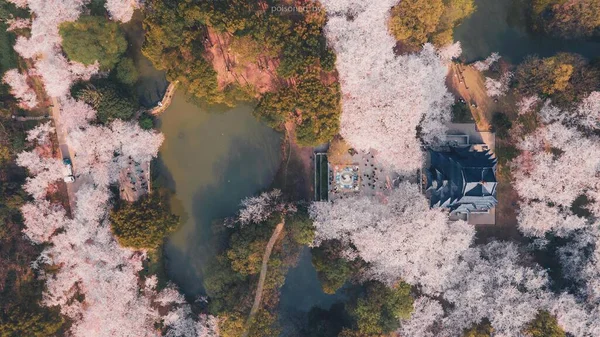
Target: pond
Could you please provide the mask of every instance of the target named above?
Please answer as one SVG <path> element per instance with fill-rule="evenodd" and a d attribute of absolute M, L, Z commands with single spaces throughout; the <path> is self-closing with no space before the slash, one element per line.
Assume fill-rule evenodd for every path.
<path fill-rule="evenodd" d="M 172 200 L 173 211 L 181 216 L 182 227 L 168 239 L 164 252 L 169 278 L 177 284 L 186 295 L 193 297 L 203 293 L 203 268 L 213 256 L 208 240 L 216 221 L 234 215 L 238 209 L 241 200 L 270 187 L 281 163 L 281 149 L 282 135 L 256 120 L 251 113 L 253 106 L 243 104 L 231 109 L 219 107 L 202 107 L 188 102 L 183 92 L 177 92 L 170 106 L 158 119 L 159 129 L 165 136 L 165 141 L 160 150 L 158 165 L 152 167 L 174 193 Z M 311 259 L 310 249 L 304 248 L 297 266 L 291 269 L 281 290 L 280 313 L 280 322 L 285 332 L 295 328 L 299 321 L 306 323 L 307 313 L 314 305 L 327 310 L 335 302 L 343 299 L 342 295 L 328 295 L 323 292 Z M 144 35 L 141 12 L 137 11 L 130 23 L 124 26 L 130 45 L 129 54 L 134 60 L 141 77 L 135 87 L 141 104 L 147 107 L 155 106 L 161 99 L 168 84 L 164 72 L 156 70 L 141 52 Z"/>
<path fill-rule="evenodd" d="M 252 106 L 240 105 L 224 112 L 213 112 L 204 110 L 187 101 L 183 93 L 177 92 L 169 108 L 160 117 L 160 130 L 165 136 L 165 141 L 159 152 L 163 168 L 161 174 L 167 178 L 171 189 L 175 192 L 174 211 L 182 217 L 183 227 L 171 236 L 165 248 L 168 273 L 171 279 L 177 283 L 187 295 L 197 295 L 202 293 L 202 268 L 212 253 L 206 249 L 212 223 L 216 220 L 234 215 L 242 199 L 269 187 L 276 173 L 280 163 L 280 155 L 281 135 L 256 120 L 251 114 Z"/>
<path fill-rule="evenodd" d="M 600 42 L 557 39 L 543 36 L 529 32 L 527 28 L 524 0 L 474 0 L 477 7 L 475 12 L 454 30 L 454 39 L 461 42 L 463 51 L 462 56 L 468 62 L 486 58 L 493 52 L 497 52 L 511 63 L 518 63 L 527 55 L 536 54 L 542 57 L 551 56 L 559 52 L 571 52 L 578 53 L 589 58 L 597 57 L 600 53 Z"/>

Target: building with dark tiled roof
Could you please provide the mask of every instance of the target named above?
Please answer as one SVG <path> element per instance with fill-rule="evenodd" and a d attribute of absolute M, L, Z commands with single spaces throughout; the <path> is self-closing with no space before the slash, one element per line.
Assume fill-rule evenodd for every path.
<path fill-rule="evenodd" d="M 496 174 L 496 168 L 497 160 L 489 150 L 466 145 L 450 147 L 443 151 L 429 151 L 429 167 L 425 170 L 426 180 L 426 194 L 430 201 L 430 207 L 443 207 L 449 210 L 452 218 L 468 220 L 470 215 L 476 213 L 487 213 L 494 208 L 497 203 L 496 194 L 497 185 Z"/>

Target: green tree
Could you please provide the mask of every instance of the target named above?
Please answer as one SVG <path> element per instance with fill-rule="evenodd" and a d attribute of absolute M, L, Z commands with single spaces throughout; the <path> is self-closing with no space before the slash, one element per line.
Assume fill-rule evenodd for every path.
<path fill-rule="evenodd" d="M 62 317 L 58 314 L 57 310 L 49 311 L 24 311 L 18 307 L 14 307 L 7 313 L 0 313 L 0 335 L 6 337 L 20 337 L 24 336 L 39 337 L 45 337 L 54 335 L 61 330 L 64 323 Z"/>
<path fill-rule="evenodd" d="M 524 330 L 524 332 L 527 336 L 534 337 L 565 337 L 566 335 L 565 331 L 559 326 L 556 318 L 546 311 L 540 311 L 532 322 L 530 322 Z"/>
<path fill-rule="evenodd" d="M 519 95 L 526 96 L 538 95 L 552 100 L 554 104 L 563 107 L 578 102 L 585 97 L 592 91 L 597 90 L 600 83 L 600 72 L 596 66 L 590 65 L 588 61 L 580 55 L 567 53 L 560 53 L 555 56 L 547 58 L 540 58 L 535 56 L 531 56 L 525 59 L 517 68 L 515 75 L 515 87 Z"/>
<path fill-rule="evenodd" d="M 377 335 L 386 334 L 397 329 L 399 325 L 399 319 L 408 319 L 413 309 L 413 299 L 410 293 L 411 288 L 409 284 L 401 282 L 392 289 L 379 282 L 373 281 L 367 284 L 365 292 L 350 309 L 350 313 L 356 320 L 358 332 L 367 335 Z"/>
<path fill-rule="evenodd" d="M 313 72 L 302 76 L 297 88 L 285 87 L 275 93 L 267 94 L 262 98 L 254 112 L 255 115 L 272 127 L 281 129 L 281 124 L 288 120 L 294 121 L 296 125 L 296 141 L 302 146 L 312 146 L 329 142 L 339 131 L 339 119 L 341 112 L 340 101 L 341 97 L 339 84 L 335 83 L 326 86 Z"/>
<path fill-rule="evenodd" d="M 167 203 L 158 196 L 153 194 L 149 196 L 145 196 L 133 203 L 128 203 L 110 213 L 110 218 L 112 231 L 122 246 L 140 249 L 154 249 L 160 246 L 167 235 L 176 229 L 179 223 L 179 216 L 175 215 L 171 213 Z"/>
<path fill-rule="evenodd" d="M 139 77 L 139 74 L 132 59 L 130 58 L 122 58 L 118 64 L 115 70 L 115 75 L 118 81 L 126 85 L 132 85 L 136 83 Z"/>
<path fill-rule="evenodd" d="M 217 75 L 209 62 L 204 59 L 203 54 L 204 29 L 203 20 L 207 19 L 201 11 L 202 5 L 195 1 L 187 1 L 179 4 L 160 0 L 154 0 L 147 3 L 153 10 L 148 12 L 144 21 L 144 26 L 146 33 L 146 38 L 142 50 L 145 56 L 149 58 L 157 69 L 165 70 L 168 81 L 179 81 L 188 93 L 198 98 L 203 99 L 210 103 L 221 103 L 224 99 L 223 93 L 218 90 Z"/>
<path fill-rule="evenodd" d="M 596 0 L 580 0 L 575 2 L 564 0 L 529 0 L 529 10 L 530 20 L 533 30 L 557 37 L 568 39 L 587 38 L 600 36 L 600 17 L 598 14 L 600 11 L 600 3 Z"/>
<path fill-rule="evenodd" d="M 280 221 L 280 216 L 273 216 L 263 223 L 257 224 L 251 224 L 244 226 L 231 235 L 227 256 L 230 260 L 232 269 L 244 276 L 258 274 L 260 271 L 262 260 L 265 248 L 274 228 Z"/>
<path fill-rule="evenodd" d="M 139 120 L 139 124 L 142 129 L 147 130 L 152 129 L 154 126 L 154 121 L 152 117 L 145 113 L 143 113 Z"/>
<path fill-rule="evenodd" d="M 492 119 L 492 126 L 494 127 L 496 134 L 499 138 L 505 138 L 508 136 L 508 132 L 512 126 L 512 122 L 511 122 L 506 114 L 498 112 L 497 112 L 493 114 Z"/>
<path fill-rule="evenodd" d="M 63 40 L 62 45 L 65 52 L 70 60 L 76 61 L 88 65 L 98 61 L 101 68 L 105 70 L 112 69 L 118 62 L 121 56 L 127 50 L 127 43 L 124 34 L 117 23 L 98 16 L 84 16 L 74 22 L 66 22 L 60 25 L 60 34 Z"/>
<path fill-rule="evenodd" d="M 338 241 L 326 241 L 318 247 L 312 249 L 312 262 L 314 266 L 321 284 L 323 291 L 328 294 L 333 294 L 346 283 L 353 273 L 353 263 L 342 257 L 342 244 Z"/>
<path fill-rule="evenodd" d="M 96 116 L 99 122 L 106 124 L 116 119 L 128 120 L 132 118 L 139 106 L 135 102 L 131 97 L 123 95 L 121 90 L 112 84 L 107 82 L 96 82 L 96 85 L 91 85 L 75 90 L 74 97 L 85 102 L 94 108 L 97 112 Z"/>
<path fill-rule="evenodd" d="M 407 0 L 405 1 L 400 1 L 398 5 L 394 6 L 391 11 L 391 15 L 389 25 L 392 33 L 397 40 L 405 41 L 412 45 L 419 45 L 427 42 L 429 38 L 436 30 L 442 14 L 444 10 L 443 0 Z"/>
<path fill-rule="evenodd" d="M 300 211 L 286 216 L 285 225 L 286 230 L 289 234 L 294 242 L 299 245 L 303 246 L 310 245 L 314 240 L 315 233 L 313 223 L 308 214 L 305 210 Z"/>
<path fill-rule="evenodd" d="M 443 46 L 452 42 L 453 38 L 453 29 L 457 25 L 465 18 L 469 16 L 474 12 L 475 8 L 473 0 L 403 0 L 391 9 L 391 16 L 389 22 L 389 28 L 396 39 L 405 43 L 411 46 L 419 46 L 427 42 L 433 43 L 437 46 Z"/>

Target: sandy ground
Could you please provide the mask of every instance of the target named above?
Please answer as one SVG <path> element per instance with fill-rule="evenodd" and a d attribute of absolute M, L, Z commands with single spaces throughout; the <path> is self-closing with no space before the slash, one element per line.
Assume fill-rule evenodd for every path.
<path fill-rule="evenodd" d="M 219 89 L 224 89 L 227 85 L 235 83 L 243 86 L 250 85 L 254 87 L 258 95 L 266 92 L 275 91 L 277 85 L 281 83 L 275 73 L 278 63 L 275 59 L 264 57 L 260 57 L 260 65 L 256 63 L 241 63 L 237 61 L 238 56 L 232 52 L 229 46 L 231 42 L 231 37 L 222 33 L 218 33 L 211 28 L 208 28 L 208 37 L 204 43 L 207 54 L 206 58 L 212 62 L 213 67 L 217 73 L 217 78 Z"/>
<path fill-rule="evenodd" d="M 461 97 L 466 101 L 470 108 L 479 131 L 489 131 L 491 128 L 491 119 L 494 112 L 498 110 L 498 105 L 494 100 L 487 96 L 484 77 L 481 73 L 470 66 L 456 63 L 452 63 L 446 82 L 448 89 L 457 97 Z M 474 103 L 476 106 L 471 105 Z"/>

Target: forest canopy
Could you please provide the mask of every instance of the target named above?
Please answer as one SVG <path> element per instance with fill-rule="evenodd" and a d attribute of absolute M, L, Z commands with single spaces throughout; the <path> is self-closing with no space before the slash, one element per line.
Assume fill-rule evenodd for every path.
<path fill-rule="evenodd" d="M 530 9 L 529 7 L 531 25 L 534 30 L 540 32 L 553 36 L 569 39 L 587 38 L 600 36 L 600 1 L 594 0 L 530 0 Z"/>

